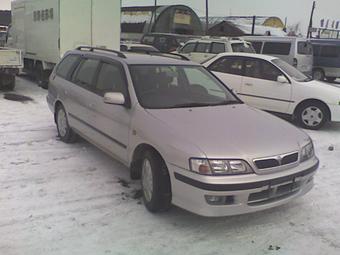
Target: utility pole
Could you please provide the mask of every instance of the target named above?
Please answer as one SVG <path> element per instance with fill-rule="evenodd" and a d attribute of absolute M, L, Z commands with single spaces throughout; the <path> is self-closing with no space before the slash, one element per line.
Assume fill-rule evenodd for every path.
<path fill-rule="evenodd" d="M 209 2 L 210 1 L 206 0 L 206 23 L 205 34 L 208 35 L 209 25 Z"/>
<path fill-rule="evenodd" d="M 313 4 L 311 13 L 310 20 L 307 33 L 307 38 L 311 38 L 312 36 L 313 21 L 314 11 L 316 7 L 316 3 L 317 2 L 313 1 Z"/>

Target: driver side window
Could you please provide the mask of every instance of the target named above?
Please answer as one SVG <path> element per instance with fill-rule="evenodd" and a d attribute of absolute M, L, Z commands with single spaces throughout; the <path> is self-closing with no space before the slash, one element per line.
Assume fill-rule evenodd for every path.
<path fill-rule="evenodd" d="M 250 77 L 260 79 L 272 81 L 277 81 L 278 76 L 283 75 L 281 71 L 270 63 L 266 61 L 259 59 L 246 59 L 245 64 L 245 73 L 244 73 L 246 77 Z"/>

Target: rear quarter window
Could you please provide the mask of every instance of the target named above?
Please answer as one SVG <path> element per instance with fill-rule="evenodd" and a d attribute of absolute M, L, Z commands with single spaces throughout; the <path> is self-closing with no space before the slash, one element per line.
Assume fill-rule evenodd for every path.
<path fill-rule="evenodd" d="M 262 49 L 263 42 L 251 42 L 252 45 L 256 52 L 256 53 L 260 54 Z"/>
<path fill-rule="evenodd" d="M 276 55 L 289 55 L 290 53 L 291 47 L 291 43 L 273 42 L 265 42 L 263 50 L 263 54 Z"/>
<path fill-rule="evenodd" d="M 61 61 L 57 68 L 56 73 L 59 76 L 67 80 L 70 74 L 75 68 L 79 60 L 79 56 L 75 55 L 68 55 Z"/>
<path fill-rule="evenodd" d="M 313 48 L 311 43 L 307 42 L 298 42 L 298 54 L 303 55 L 313 55 Z"/>

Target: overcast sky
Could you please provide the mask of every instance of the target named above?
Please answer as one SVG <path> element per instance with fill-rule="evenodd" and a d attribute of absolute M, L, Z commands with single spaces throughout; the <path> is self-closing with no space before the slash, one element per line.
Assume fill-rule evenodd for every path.
<path fill-rule="evenodd" d="M 277 16 L 284 20 L 286 16 L 288 19 L 288 24 L 293 24 L 301 21 L 302 27 L 307 27 L 313 0 L 209 0 L 210 10 L 210 15 L 215 16 L 240 15 L 256 15 Z M 319 26 L 321 18 L 327 18 L 336 20 L 340 20 L 340 0 L 317 0 L 317 8 L 315 14 L 315 25 Z M 158 0 L 158 5 L 179 4 L 184 4 L 191 7 L 200 15 L 204 15 L 205 7 L 205 0 Z M 155 0 L 122 0 L 123 6 L 142 5 L 153 5 Z M 0 9 L 10 9 L 10 0 L 0 0 Z"/>

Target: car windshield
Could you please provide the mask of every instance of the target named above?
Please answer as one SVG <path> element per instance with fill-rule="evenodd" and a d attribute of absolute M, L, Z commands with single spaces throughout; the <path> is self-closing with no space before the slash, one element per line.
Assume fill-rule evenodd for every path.
<path fill-rule="evenodd" d="M 246 43 L 232 43 L 232 46 L 231 44 L 233 51 L 234 52 L 239 52 L 252 53 L 256 53 L 254 49 L 250 43 L 244 42 Z"/>
<path fill-rule="evenodd" d="M 199 107 L 213 106 L 235 104 L 243 103 L 235 96 L 219 81 L 209 72 L 204 67 L 196 66 L 150 65 L 131 65 L 130 70 L 138 100 L 142 107 L 149 109 L 163 109 L 176 108 Z"/>
<path fill-rule="evenodd" d="M 309 77 L 308 77 L 301 72 L 299 70 L 280 59 L 276 59 L 272 60 L 272 62 L 281 69 L 289 76 L 296 81 L 301 82 L 307 82 L 313 80 Z"/>

